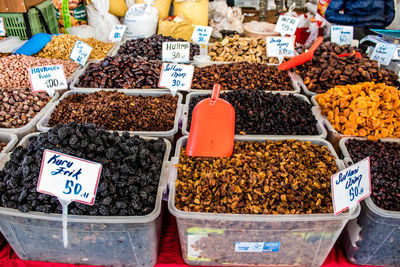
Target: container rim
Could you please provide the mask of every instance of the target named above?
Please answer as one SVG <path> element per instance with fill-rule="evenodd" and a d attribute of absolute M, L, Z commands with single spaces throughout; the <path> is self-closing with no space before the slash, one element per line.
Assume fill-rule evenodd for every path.
<path fill-rule="evenodd" d="M 356 218 L 360 212 L 360 204 L 358 203 L 356 207 L 338 215 L 334 215 L 333 213 L 321 214 L 287 214 L 269 215 L 247 214 L 223 214 L 200 212 L 189 212 L 178 210 L 175 206 L 175 184 L 176 176 L 172 178 L 171 174 L 169 184 L 169 190 L 168 209 L 177 219 L 202 219 L 228 221 L 254 221 L 258 222 L 263 221 L 278 221 L 282 222 L 299 221 L 310 221 L 321 220 L 328 221 L 347 220 Z M 310 139 L 298 137 L 294 138 L 271 137 L 265 138 L 260 137 L 251 139 L 243 137 L 239 138 L 235 138 L 235 140 L 242 141 L 261 141 L 270 140 L 274 141 L 283 140 L 288 140 L 293 139 L 303 141 L 309 141 L 312 143 L 321 143 L 328 147 L 329 151 L 336 157 L 336 162 L 340 170 L 344 168 L 344 164 L 338 157 L 333 147 L 328 141 L 321 139 Z M 177 142 L 175 152 L 175 156 L 172 161 L 173 165 L 178 163 L 181 147 L 187 142 L 188 136 L 182 136 Z M 176 174 L 176 168 L 170 168 L 175 170 Z"/>
<path fill-rule="evenodd" d="M 162 197 L 165 190 L 166 190 L 168 178 L 168 173 L 167 168 L 169 155 L 171 151 L 171 144 L 167 139 L 163 139 L 166 145 L 166 150 L 164 156 L 157 193 L 155 206 L 152 212 L 146 215 L 140 216 L 107 216 L 75 215 L 68 215 L 68 222 L 76 222 L 97 224 L 108 223 L 133 223 L 137 224 L 144 223 L 148 223 L 155 220 L 161 214 Z M 62 221 L 62 214 L 54 214 L 56 213 L 46 214 L 41 212 L 33 211 L 25 213 L 21 212 L 17 209 L 15 209 L 0 207 L 0 216 L 2 215 L 20 217 L 35 219 L 45 220 Z M 30 137 L 37 136 L 42 133 L 37 132 L 29 134 L 22 139 L 18 145 L 19 146 L 26 145 Z M 156 137 L 147 137 L 139 136 L 146 140 L 156 140 Z M 2 169 L 6 160 L 3 160 L 0 164 Z"/>

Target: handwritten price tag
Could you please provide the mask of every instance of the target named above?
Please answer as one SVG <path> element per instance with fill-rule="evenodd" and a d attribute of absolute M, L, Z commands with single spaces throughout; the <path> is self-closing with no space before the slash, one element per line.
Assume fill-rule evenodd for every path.
<path fill-rule="evenodd" d="M 297 28 L 297 26 L 300 20 L 299 18 L 296 18 L 288 16 L 282 16 L 282 14 L 279 18 L 275 28 L 274 31 L 277 32 L 281 33 L 283 35 L 294 35 Z"/>
<path fill-rule="evenodd" d="M 398 45 L 379 42 L 375 47 L 370 59 L 378 61 L 380 64 L 385 65 L 389 65 L 392 59 L 397 48 L 397 46 Z"/>
<path fill-rule="evenodd" d="M 162 61 L 180 63 L 184 63 L 189 62 L 190 58 L 190 43 L 188 42 L 163 42 L 162 47 Z"/>
<path fill-rule="evenodd" d="M 213 28 L 213 27 L 206 26 L 202 26 L 196 25 L 191 38 L 195 44 L 205 44 L 209 43 L 209 39 L 210 39 Z"/>
<path fill-rule="evenodd" d="M 0 18 L 0 36 L 5 36 L 6 34 L 4 23 L 4 19 L 2 18 Z"/>
<path fill-rule="evenodd" d="M 267 55 L 269 57 L 293 57 L 294 55 L 294 38 L 290 37 L 267 37 L 266 39 Z"/>
<path fill-rule="evenodd" d="M 369 157 L 351 166 L 336 174 L 331 177 L 332 193 L 332 197 L 335 216 L 349 208 L 355 207 L 360 201 L 367 197 L 371 194 L 371 186 L 370 163 L 370 159 Z"/>
<path fill-rule="evenodd" d="M 84 66 L 86 63 L 90 55 L 93 48 L 87 44 L 79 40 L 77 40 L 72 50 L 70 55 L 70 59 L 76 62 L 82 66 Z"/>
<path fill-rule="evenodd" d="M 43 154 L 42 162 L 37 187 L 38 192 L 52 195 L 64 200 L 71 201 L 75 201 L 90 205 L 94 204 L 96 194 L 99 180 L 102 168 L 101 164 L 46 149 Z"/>
<path fill-rule="evenodd" d="M 68 87 L 67 82 L 63 68 L 63 65 L 49 65 L 51 66 L 46 66 L 30 68 L 28 70 L 29 77 L 31 88 L 33 92 L 41 92 L 58 90 L 67 89 Z"/>
<path fill-rule="evenodd" d="M 339 45 L 351 45 L 353 40 L 353 30 L 354 32 L 353 26 L 331 26 L 331 42 L 337 43 Z"/>
<path fill-rule="evenodd" d="M 122 40 L 124 33 L 127 27 L 126 25 L 115 25 L 111 31 L 109 36 L 109 40 L 112 42 L 118 42 Z"/>
<path fill-rule="evenodd" d="M 178 90 L 184 90 L 188 91 L 191 87 L 194 69 L 194 65 L 175 64 L 167 63 L 163 63 L 159 81 L 159 87 L 164 88 L 170 89 L 173 94 Z"/>

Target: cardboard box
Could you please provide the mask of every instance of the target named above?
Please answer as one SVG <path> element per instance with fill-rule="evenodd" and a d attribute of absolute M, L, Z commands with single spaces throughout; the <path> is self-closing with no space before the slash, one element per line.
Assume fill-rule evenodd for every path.
<path fill-rule="evenodd" d="M 28 9 L 41 3 L 45 1 L 43 0 L 0 0 L 0 12 L 13 13 L 11 12 L 23 13 L 28 11 Z"/>

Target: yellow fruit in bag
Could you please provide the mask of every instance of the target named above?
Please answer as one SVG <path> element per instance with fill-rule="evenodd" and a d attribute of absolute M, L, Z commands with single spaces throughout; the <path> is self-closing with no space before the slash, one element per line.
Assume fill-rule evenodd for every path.
<path fill-rule="evenodd" d="M 153 5 L 158 11 L 158 19 L 160 20 L 165 18 L 169 16 L 169 12 L 172 0 L 154 0 L 154 4 Z M 144 0 L 136 0 L 136 4 L 142 3 L 146 3 L 145 2 Z"/>
<path fill-rule="evenodd" d="M 126 16 L 125 15 L 126 11 L 127 13 L 128 8 L 124 0 L 109 0 L 110 3 L 109 12 L 110 13 L 115 16 L 120 17 Z"/>
<path fill-rule="evenodd" d="M 173 4 L 174 6 L 174 15 L 182 15 L 186 18 L 190 20 L 194 25 L 197 25 L 208 26 L 208 13 L 209 1 L 207 0 L 200 0 L 198 1 L 194 0 L 186 1 L 178 0 L 174 0 Z"/>

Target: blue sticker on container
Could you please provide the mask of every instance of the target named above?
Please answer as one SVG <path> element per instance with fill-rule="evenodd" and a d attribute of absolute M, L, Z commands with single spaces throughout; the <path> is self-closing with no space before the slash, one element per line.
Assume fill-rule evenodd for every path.
<path fill-rule="evenodd" d="M 280 247 L 280 242 L 236 242 L 235 245 L 235 252 L 278 252 Z"/>

